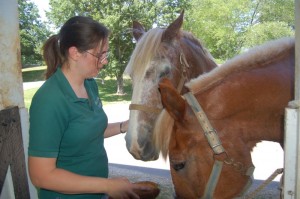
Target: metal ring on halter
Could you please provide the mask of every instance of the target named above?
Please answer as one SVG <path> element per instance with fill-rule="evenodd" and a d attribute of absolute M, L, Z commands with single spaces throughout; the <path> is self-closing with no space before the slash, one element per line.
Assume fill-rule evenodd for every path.
<path fill-rule="evenodd" d="M 225 163 L 229 165 L 232 165 L 234 163 L 234 159 L 233 158 L 229 158 L 228 156 L 228 158 L 224 160 L 224 164 Z"/>
<path fill-rule="evenodd" d="M 233 163 L 234 168 L 238 171 L 242 171 L 241 172 L 245 171 L 245 168 L 243 163 L 239 162 L 234 162 L 236 163 Z"/>
<path fill-rule="evenodd" d="M 219 154 L 214 153 L 213 155 L 213 159 L 215 160 L 222 161 L 226 163 L 226 159 L 227 161 L 229 159 L 229 157 L 226 151 L 223 152 Z"/>

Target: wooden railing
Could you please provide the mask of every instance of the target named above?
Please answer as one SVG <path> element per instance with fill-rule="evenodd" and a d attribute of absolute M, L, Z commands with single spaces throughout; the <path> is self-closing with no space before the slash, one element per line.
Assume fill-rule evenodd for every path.
<path fill-rule="evenodd" d="M 18 107 L 12 107 L 0 111 L 0 196 L 1 194 L 9 167 L 10 167 L 14 189 L 15 199 L 30 199 L 28 180 L 26 170 L 25 157 L 22 136 L 21 125 L 19 111 Z"/>

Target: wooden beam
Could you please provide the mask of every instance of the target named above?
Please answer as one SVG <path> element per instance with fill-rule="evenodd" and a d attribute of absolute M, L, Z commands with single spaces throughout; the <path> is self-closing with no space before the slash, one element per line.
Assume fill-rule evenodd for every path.
<path fill-rule="evenodd" d="M 26 170 L 25 157 L 23 143 L 19 111 L 18 107 L 12 107 L 0 111 L 0 173 L 0 186 L 1 194 L 8 168 L 10 166 L 14 188 L 15 199 L 30 199 L 28 180 Z"/>

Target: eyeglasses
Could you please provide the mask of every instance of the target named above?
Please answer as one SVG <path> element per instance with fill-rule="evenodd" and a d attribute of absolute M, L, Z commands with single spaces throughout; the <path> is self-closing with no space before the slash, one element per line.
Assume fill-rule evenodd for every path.
<path fill-rule="evenodd" d="M 102 65 L 106 59 L 107 60 L 109 56 L 109 52 L 105 52 L 99 55 L 96 55 L 87 51 L 83 51 L 97 58 L 97 64 L 100 62 Z"/>

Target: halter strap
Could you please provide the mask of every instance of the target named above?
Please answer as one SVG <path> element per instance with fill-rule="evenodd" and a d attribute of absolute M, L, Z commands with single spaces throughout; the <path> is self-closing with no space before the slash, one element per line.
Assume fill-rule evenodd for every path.
<path fill-rule="evenodd" d="M 217 184 L 219 180 L 220 175 L 222 170 L 223 164 L 223 162 L 221 161 L 216 160 L 214 163 L 214 165 L 210 175 L 209 179 L 205 188 L 205 190 L 204 195 L 200 198 L 203 199 L 209 199 L 213 198 L 213 194 L 215 190 Z"/>
<path fill-rule="evenodd" d="M 226 159 L 222 161 L 215 159 L 213 167 L 208 181 L 206 185 L 204 195 L 200 199 L 209 199 L 213 198 L 213 195 L 216 187 L 224 164 L 231 165 L 243 174 L 250 177 L 248 182 L 245 186 L 240 195 L 244 195 L 246 191 L 252 183 L 252 179 L 251 178 L 253 174 L 255 167 L 251 166 L 246 170 L 243 164 L 239 162 L 235 162 L 232 158 L 229 158 L 224 148 L 223 147 L 215 129 L 212 126 L 205 113 L 195 97 L 190 91 L 183 96 L 186 100 L 192 109 L 202 128 L 205 136 L 210 146 L 216 155 L 220 154 L 225 153 Z"/>
<path fill-rule="evenodd" d="M 152 107 L 147 106 L 138 104 L 130 104 L 129 106 L 129 110 L 138 110 L 150 113 L 159 114 L 162 110 L 163 109 Z"/>
<path fill-rule="evenodd" d="M 216 133 L 215 129 L 212 126 L 205 113 L 195 97 L 191 92 L 189 92 L 185 94 L 184 97 L 185 98 L 192 109 L 199 122 L 202 127 L 202 128 L 211 148 L 212 148 L 215 154 L 220 154 L 224 152 L 226 152 L 225 151 L 217 134 Z"/>

